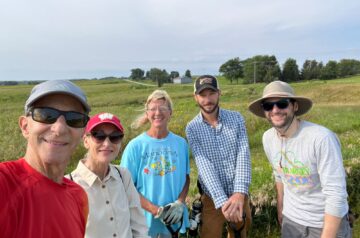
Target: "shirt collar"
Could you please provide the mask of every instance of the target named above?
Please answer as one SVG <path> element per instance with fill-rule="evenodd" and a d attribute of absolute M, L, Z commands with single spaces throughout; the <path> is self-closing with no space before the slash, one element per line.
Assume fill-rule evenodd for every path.
<path fill-rule="evenodd" d="M 219 107 L 218 120 L 218 124 L 220 124 L 222 120 L 224 112 L 222 111 L 224 110 Z M 201 112 L 201 110 L 198 115 L 198 118 L 201 122 L 209 124 L 204 118 Z"/>
<path fill-rule="evenodd" d="M 80 160 L 76 169 L 79 174 L 81 174 L 82 177 L 85 182 L 91 187 L 95 182 L 97 179 L 100 183 L 100 180 L 97 175 L 90 170 L 84 163 L 85 160 Z M 117 180 L 121 179 L 119 174 L 116 170 L 113 165 L 109 165 L 110 170 L 108 174 L 104 179 L 104 183 L 105 182 L 112 178 L 113 178 Z"/>

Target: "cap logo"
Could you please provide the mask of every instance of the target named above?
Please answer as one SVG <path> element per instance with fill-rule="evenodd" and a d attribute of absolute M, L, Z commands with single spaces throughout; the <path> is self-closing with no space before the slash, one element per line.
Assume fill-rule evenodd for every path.
<path fill-rule="evenodd" d="M 199 83 L 200 85 L 207 84 L 211 84 L 213 79 L 209 78 L 204 78 L 200 79 Z"/>
<path fill-rule="evenodd" d="M 108 120 L 112 120 L 113 116 L 113 114 L 109 113 L 104 113 L 102 114 L 101 114 L 97 117 L 99 117 L 101 121 L 108 119 Z"/>

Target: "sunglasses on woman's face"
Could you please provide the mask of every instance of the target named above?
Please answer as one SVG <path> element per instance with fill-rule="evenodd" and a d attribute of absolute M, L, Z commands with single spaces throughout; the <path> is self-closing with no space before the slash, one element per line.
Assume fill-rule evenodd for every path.
<path fill-rule="evenodd" d="M 266 111 L 272 111 L 274 106 L 276 105 L 279 109 L 285 109 L 289 106 L 290 102 L 290 99 L 281 99 L 281 100 L 273 102 L 270 102 L 266 101 L 261 104 L 265 112 Z"/>
<path fill-rule="evenodd" d="M 105 138 L 109 138 L 110 142 L 114 144 L 119 144 L 124 136 L 124 134 L 119 131 L 112 132 L 111 134 L 106 134 L 102 131 L 91 131 L 90 133 L 92 137 L 95 141 L 97 143 L 102 143 L 107 139 Z"/>
<path fill-rule="evenodd" d="M 79 112 L 71 111 L 62 111 L 54 108 L 46 107 L 35 107 L 30 109 L 29 113 L 34 121 L 46 124 L 51 124 L 55 123 L 60 116 L 64 116 L 67 125 L 74 128 L 84 128 L 86 125 L 89 119 L 89 117 L 85 114 Z"/>

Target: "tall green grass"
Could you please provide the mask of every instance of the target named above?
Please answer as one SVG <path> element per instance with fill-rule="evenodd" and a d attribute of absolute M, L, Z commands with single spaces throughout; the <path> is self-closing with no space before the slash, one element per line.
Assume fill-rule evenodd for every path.
<path fill-rule="evenodd" d="M 360 144 L 360 76 L 350 78 L 327 81 L 310 81 L 293 83 L 296 94 L 312 98 L 314 105 L 311 111 L 302 117 L 304 119 L 321 124 L 336 132 L 341 142 L 345 168 L 349 172 L 348 183 L 348 188 L 350 203 L 355 213 L 360 214 L 360 205 L 359 176 Z M 251 152 L 253 180 L 250 189 L 254 215 L 251 237 L 279 237 L 276 221 L 276 202 L 271 168 L 262 149 L 261 139 L 263 132 L 270 127 L 266 120 L 254 116 L 247 110 L 247 106 L 251 101 L 260 97 L 265 84 L 247 85 L 230 84 L 224 79 L 220 77 L 220 85 L 222 93 L 221 100 L 221 107 L 238 111 L 245 117 Z M 93 80 L 76 82 L 86 93 L 92 108 L 91 114 L 107 111 L 118 115 L 125 127 L 125 138 L 123 147 L 133 138 L 145 130 L 146 126 L 137 130 L 130 129 L 130 124 L 142 111 L 144 103 L 147 97 L 157 87 L 149 87 L 118 80 Z M 24 155 L 26 143 L 22 136 L 18 127 L 18 118 L 23 112 L 23 107 L 32 87 L 25 85 L 17 86 L 0 86 L 0 154 L 1 161 L 14 160 Z M 200 111 L 194 102 L 192 85 L 179 85 L 165 84 L 162 89 L 166 90 L 170 95 L 174 103 L 174 111 L 169 125 L 170 131 L 185 137 L 185 125 Z M 196 182 L 197 172 L 193 160 L 191 160 L 191 182 L 189 194 L 190 200 L 197 194 Z M 82 146 L 79 146 L 68 167 L 68 172 L 74 169 L 79 159 L 83 157 L 85 150 Z M 356 224 L 354 237 L 360 237 L 359 219 Z M 120 163 L 118 159 L 115 163 Z"/>

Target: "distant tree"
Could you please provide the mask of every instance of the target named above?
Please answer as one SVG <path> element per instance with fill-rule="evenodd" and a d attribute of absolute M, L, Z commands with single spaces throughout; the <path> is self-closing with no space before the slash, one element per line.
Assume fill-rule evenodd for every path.
<path fill-rule="evenodd" d="M 4 82 L 0 82 L 0 85 L 6 85 L 7 86 L 12 85 L 16 85 L 20 84 L 16 81 L 2 81 Z"/>
<path fill-rule="evenodd" d="M 307 80 L 312 79 L 311 61 L 312 60 L 305 60 L 305 63 L 304 61 L 303 66 L 301 72 L 302 79 Z"/>
<path fill-rule="evenodd" d="M 337 78 L 337 62 L 335 61 L 331 61 L 331 60 L 321 69 L 320 78 L 325 80 L 329 79 L 333 79 Z"/>
<path fill-rule="evenodd" d="M 256 65 L 255 67 L 256 62 L 254 58 L 248 58 L 242 62 L 243 64 L 243 72 L 244 78 L 243 82 L 246 84 L 253 83 L 257 82 L 255 80 L 255 74 L 254 76 L 255 69 Z"/>
<path fill-rule="evenodd" d="M 148 78 L 155 82 L 157 82 L 159 88 L 160 87 L 164 84 L 163 83 L 167 81 L 169 76 L 166 70 L 162 70 L 158 68 L 151 68 L 149 72 L 148 70 Z"/>
<path fill-rule="evenodd" d="M 324 66 L 322 62 L 321 62 L 319 63 L 318 64 L 318 65 L 316 73 L 318 77 L 316 78 L 320 78 L 322 69 L 324 68 Z"/>
<path fill-rule="evenodd" d="M 337 74 L 339 77 L 343 77 L 348 76 L 355 75 L 360 73 L 360 61 L 352 59 L 341 59 L 337 66 Z"/>
<path fill-rule="evenodd" d="M 144 77 L 144 72 L 145 74 L 144 70 L 143 70 L 139 68 L 134 68 L 136 69 L 131 69 L 131 73 L 130 78 L 134 80 L 136 80 L 143 79 Z"/>
<path fill-rule="evenodd" d="M 171 80 L 180 76 L 178 71 L 171 71 L 169 76 Z"/>
<path fill-rule="evenodd" d="M 321 62 L 319 63 L 315 60 L 306 60 L 303 65 L 302 72 L 301 70 L 302 79 L 307 80 L 318 79 L 320 75 L 321 71 L 321 70 L 323 66 Z"/>
<path fill-rule="evenodd" d="M 274 55 L 270 56 L 266 55 L 258 55 L 251 58 L 249 58 L 243 61 L 244 79 L 244 83 L 270 82 L 274 81 L 275 80 L 279 80 L 281 76 L 281 71 L 279 65 L 275 56 Z"/>
<path fill-rule="evenodd" d="M 192 76 L 191 77 L 191 72 L 189 69 L 187 71 L 186 69 L 185 76 L 191 78 Z"/>
<path fill-rule="evenodd" d="M 285 61 L 285 62 L 283 66 L 282 76 L 282 80 L 286 82 L 298 81 L 300 78 L 298 66 L 295 59 L 289 58 Z"/>
<path fill-rule="evenodd" d="M 231 84 L 235 79 L 237 82 L 238 83 L 239 78 L 243 77 L 243 69 L 242 64 L 239 58 L 237 57 L 232 59 L 231 59 L 226 62 L 220 66 L 219 71 L 219 72 L 223 74 L 223 76 L 229 80 L 230 80 Z"/>
<path fill-rule="evenodd" d="M 170 77 L 169 73 L 164 69 L 162 70 L 163 76 L 163 82 L 166 83 L 172 83 L 172 79 Z"/>

